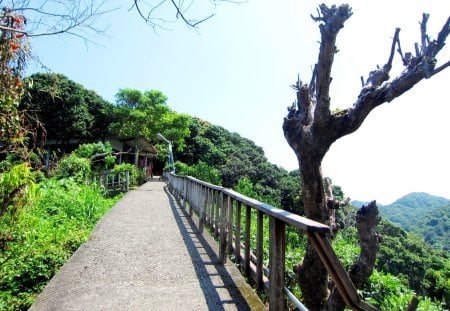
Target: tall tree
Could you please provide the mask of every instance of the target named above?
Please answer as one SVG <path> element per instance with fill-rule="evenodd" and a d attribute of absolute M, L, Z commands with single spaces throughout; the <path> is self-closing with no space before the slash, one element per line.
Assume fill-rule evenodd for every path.
<path fill-rule="evenodd" d="M 117 105 L 116 110 L 117 121 L 111 124 L 111 130 L 121 136 L 133 137 L 135 142 L 135 165 L 138 166 L 139 148 L 138 139 L 142 137 L 157 144 L 156 134 L 161 133 L 169 140 L 173 142 L 181 150 L 184 145 L 184 138 L 189 135 L 189 125 L 190 117 L 173 112 L 166 104 L 167 98 L 162 92 L 154 90 L 142 92 L 138 90 L 130 89 L 120 89 L 116 96 Z"/>
<path fill-rule="evenodd" d="M 330 6 L 323 4 L 319 6 L 319 15 L 313 18 L 319 25 L 321 36 L 319 56 L 309 85 L 299 80 L 293 87 L 297 92 L 297 100 L 290 108 L 283 124 L 284 134 L 289 144 L 296 154 L 299 164 L 304 207 L 307 217 L 325 223 L 330 221 L 330 211 L 327 203 L 330 198 L 326 194 L 321 167 L 322 160 L 329 148 L 336 140 L 357 130 L 371 111 L 376 107 L 392 100 L 406 92 L 422 80 L 430 78 L 450 65 L 450 61 L 437 67 L 436 56 L 443 47 L 450 30 L 450 17 L 446 22 L 436 39 L 430 39 L 426 30 L 428 15 L 424 14 L 421 24 L 421 43 L 417 44 L 415 53 L 403 53 L 400 46 L 399 33 L 401 29 L 396 29 L 388 59 L 385 65 L 370 72 L 368 78 L 362 82 L 362 90 L 352 107 L 337 111 L 330 111 L 330 95 L 331 73 L 336 47 L 336 37 L 352 13 L 350 5 Z M 303 261 L 299 266 L 297 272 L 305 303 L 312 310 L 343 310 L 344 304 L 336 287 L 329 297 L 327 272 L 315 251 L 310 244 Z M 375 262 L 378 239 L 374 228 L 379 220 L 376 204 L 372 204 L 368 207 L 362 207 L 357 216 L 361 245 L 361 252 L 357 262 L 350 268 L 349 275 L 357 289 L 371 273 Z M 400 75 L 391 80 L 389 75 L 396 50 L 398 50 L 405 69 Z"/>

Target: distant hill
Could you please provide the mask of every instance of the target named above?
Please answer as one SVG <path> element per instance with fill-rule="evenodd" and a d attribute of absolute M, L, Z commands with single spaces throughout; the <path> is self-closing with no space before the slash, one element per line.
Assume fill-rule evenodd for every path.
<path fill-rule="evenodd" d="M 444 206 L 450 203 L 450 200 L 445 198 L 432 195 L 422 192 L 413 192 L 399 199 L 392 204 L 385 206 L 392 208 L 395 206 L 402 207 L 409 207 L 415 209 L 431 209 Z"/>
<path fill-rule="evenodd" d="M 382 217 L 400 225 L 405 231 L 413 232 L 423 237 L 426 242 L 431 245 L 438 248 L 450 251 L 450 200 L 445 198 L 431 195 L 426 193 L 418 192 L 413 192 L 401 198 L 389 205 L 379 205 L 379 207 Z M 352 201 L 352 205 L 359 207 L 368 202 L 356 201 Z"/>

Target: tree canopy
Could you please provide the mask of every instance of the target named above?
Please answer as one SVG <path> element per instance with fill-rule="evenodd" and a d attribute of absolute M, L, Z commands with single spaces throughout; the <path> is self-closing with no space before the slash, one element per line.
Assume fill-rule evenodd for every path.
<path fill-rule="evenodd" d="M 21 99 L 20 109 L 28 111 L 29 114 L 34 114 L 42 123 L 46 131 L 48 139 L 54 139 L 62 144 L 66 143 L 71 139 L 78 139 L 83 142 L 97 140 L 104 138 L 109 134 L 108 129 L 108 125 L 111 121 L 112 105 L 106 101 L 93 91 L 88 90 L 61 74 L 49 74 L 40 73 L 32 75 L 26 79 L 27 83 L 26 95 Z"/>
<path fill-rule="evenodd" d="M 184 138 L 189 135 L 189 124 L 190 118 L 185 115 L 179 114 L 171 110 L 167 105 L 167 98 L 161 91 L 153 90 L 143 92 L 133 89 L 120 89 L 116 96 L 116 101 L 117 105 L 114 109 L 115 120 L 110 125 L 111 132 L 124 137 L 131 137 L 135 139 L 135 162 L 136 166 L 139 152 L 137 143 L 139 138 L 142 137 L 156 144 L 159 142 L 156 136 L 160 133 L 169 140 L 173 142 L 177 150 L 181 150 L 185 147 Z"/>

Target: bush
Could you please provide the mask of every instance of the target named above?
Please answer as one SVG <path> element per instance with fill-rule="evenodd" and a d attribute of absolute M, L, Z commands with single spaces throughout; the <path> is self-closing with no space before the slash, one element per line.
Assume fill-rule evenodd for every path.
<path fill-rule="evenodd" d="M 138 186 L 144 182 L 145 176 L 145 172 L 136 168 L 135 165 L 127 163 L 124 163 L 117 165 L 110 171 L 116 173 L 121 173 L 121 178 L 125 179 L 125 171 L 130 171 L 129 180 L 129 185 L 132 186 Z"/>
<path fill-rule="evenodd" d="M 91 161 L 88 159 L 79 157 L 74 152 L 68 156 L 62 159 L 58 164 L 54 175 L 60 178 L 67 178 L 72 177 L 76 182 L 81 183 L 85 183 L 90 175 L 91 171 Z"/>
<path fill-rule="evenodd" d="M 110 142 L 103 143 L 99 142 L 97 143 L 83 144 L 78 147 L 73 153 L 82 158 L 91 159 L 92 170 L 98 171 L 99 170 L 107 169 L 114 166 L 115 161 L 116 157 L 111 154 L 113 150 Z"/>
<path fill-rule="evenodd" d="M 0 217 L 7 211 L 9 207 L 14 207 L 14 210 L 16 210 L 22 206 L 26 202 L 27 196 L 29 189 L 34 187 L 34 176 L 29 165 L 24 163 L 12 166 L 9 171 L 6 171 L 0 174 Z"/>
<path fill-rule="evenodd" d="M 25 310 L 33 303 L 36 296 L 70 256 L 88 237 L 96 222 L 119 198 L 106 199 L 98 186 L 77 185 L 73 179 L 52 179 L 43 181 L 38 187 L 29 205 L 20 210 L 14 215 L 7 213 L 0 220 L 0 230 L 4 237 L 0 246 L 0 310 Z"/>

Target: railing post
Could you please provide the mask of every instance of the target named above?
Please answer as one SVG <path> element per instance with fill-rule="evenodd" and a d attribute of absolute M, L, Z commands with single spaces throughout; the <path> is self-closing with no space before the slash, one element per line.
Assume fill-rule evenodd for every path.
<path fill-rule="evenodd" d="M 208 188 L 207 189 L 207 217 L 206 221 L 208 226 L 212 228 L 213 223 L 212 220 L 214 202 L 213 199 L 213 190 Z"/>
<path fill-rule="evenodd" d="M 189 187 L 189 182 L 188 178 L 184 177 L 184 192 L 185 190 L 183 204 L 182 208 L 185 209 L 186 209 L 187 197 L 188 197 Z"/>
<path fill-rule="evenodd" d="M 215 191 L 215 198 L 216 202 L 215 209 L 214 230 L 214 235 L 216 239 L 219 235 L 220 214 L 223 204 L 222 193 L 223 192 L 217 191 Z"/>
<path fill-rule="evenodd" d="M 250 253 L 251 249 L 250 240 L 251 218 L 251 208 L 248 206 L 246 206 L 245 227 L 245 252 L 244 256 L 245 264 L 245 269 L 246 277 L 250 279 Z"/>
<path fill-rule="evenodd" d="M 199 211 L 199 232 L 203 234 L 203 230 L 204 224 L 206 220 L 206 210 L 205 212 L 207 205 L 207 189 L 204 185 L 200 187 L 201 191 L 201 197 Z"/>
<path fill-rule="evenodd" d="M 195 194 L 197 190 L 197 185 L 193 182 L 191 180 L 191 196 L 189 202 L 189 216 L 191 216 L 192 218 L 193 212 L 193 205 L 196 204 L 195 199 Z"/>
<path fill-rule="evenodd" d="M 227 253 L 232 255 L 233 251 L 233 210 L 234 200 L 230 198 L 227 201 L 227 206 L 228 204 L 227 211 L 227 227 L 228 231 L 227 244 Z"/>
<path fill-rule="evenodd" d="M 241 259 L 240 252 L 240 247 L 241 223 L 241 202 L 237 200 L 236 213 L 236 223 L 235 242 L 235 246 L 234 250 L 235 258 L 236 263 L 240 263 Z"/>
<path fill-rule="evenodd" d="M 129 171 L 127 171 L 129 170 L 125 171 L 125 178 L 126 180 L 125 183 L 126 181 L 125 190 L 127 193 L 129 190 Z"/>
<path fill-rule="evenodd" d="M 226 263 L 226 259 L 227 235 L 226 229 L 227 229 L 226 223 L 227 221 L 227 207 L 229 199 L 228 195 L 225 195 L 222 191 L 220 195 L 219 204 L 221 201 L 220 212 L 220 227 L 219 248 L 219 259 L 221 263 Z"/>
<path fill-rule="evenodd" d="M 258 210 L 257 217 L 257 238 L 256 261 L 257 259 L 256 266 L 256 285 L 258 290 L 262 290 L 264 288 L 263 279 L 263 271 L 262 269 L 263 263 L 263 217 L 264 213 L 262 211 Z"/>
<path fill-rule="evenodd" d="M 269 269 L 270 273 L 269 278 L 270 282 L 269 295 L 269 302 L 270 310 L 284 310 L 285 302 L 283 290 L 284 286 L 285 259 L 286 239 L 285 222 L 270 216 L 269 225 Z"/>

